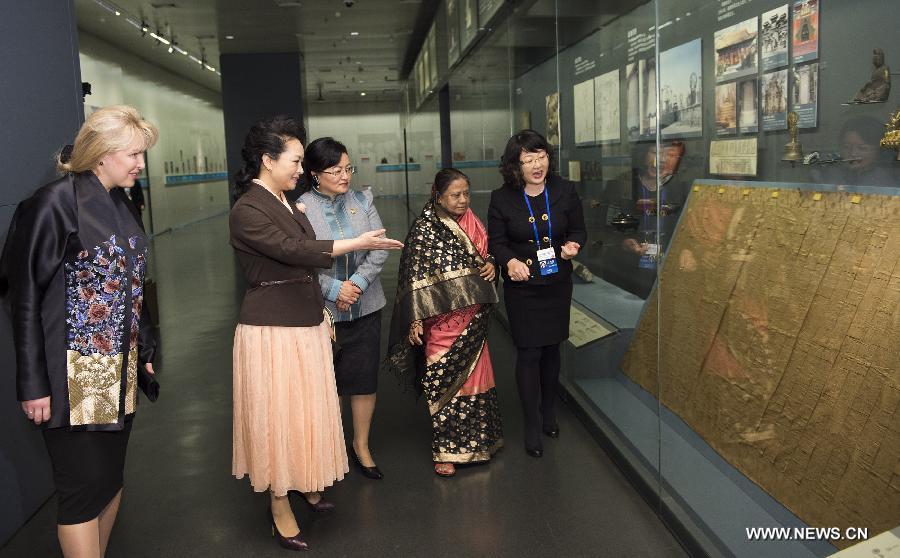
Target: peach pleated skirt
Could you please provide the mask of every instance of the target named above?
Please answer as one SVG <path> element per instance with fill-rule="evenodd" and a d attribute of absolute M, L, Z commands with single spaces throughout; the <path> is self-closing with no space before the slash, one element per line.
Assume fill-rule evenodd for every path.
<path fill-rule="evenodd" d="M 333 366 L 332 351 L 328 325 L 324 322 L 315 327 L 289 327 L 238 325 L 235 332 L 233 356 L 233 475 L 238 478 L 248 475 L 253 489 L 258 492 L 270 490 L 277 496 L 283 496 L 290 490 L 305 492 L 319 491 L 343 478 L 348 471 L 348 464 Z"/>

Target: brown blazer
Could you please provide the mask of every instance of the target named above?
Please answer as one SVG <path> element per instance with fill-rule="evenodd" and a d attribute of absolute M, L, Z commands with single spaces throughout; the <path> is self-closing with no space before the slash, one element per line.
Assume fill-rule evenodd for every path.
<path fill-rule="evenodd" d="M 330 253 L 333 248 L 333 240 L 316 240 L 314 229 L 305 215 L 296 209 L 291 212 L 262 186 L 251 184 L 248 191 L 237 200 L 230 213 L 230 241 L 243 268 L 249 286 L 241 307 L 239 319 L 240 324 L 300 327 L 315 326 L 322 322 L 324 304 L 315 268 L 329 268 L 333 265 Z"/>

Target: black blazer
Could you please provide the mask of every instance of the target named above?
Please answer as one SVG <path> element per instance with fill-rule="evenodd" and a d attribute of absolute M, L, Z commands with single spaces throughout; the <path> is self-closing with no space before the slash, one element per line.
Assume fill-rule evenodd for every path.
<path fill-rule="evenodd" d="M 0 296 L 6 296 L 10 311 L 16 348 L 17 397 L 21 402 L 51 396 L 51 420 L 43 426 L 50 428 L 70 426 L 88 430 L 118 430 L 123 427 L 125 415 L 133 413 L 136 405 L 136 387 L 131 380 L 137 365 L 153 361 L 156 350 L 156 335 L 143 304 L 142 286 L 147 254 L 146 238 L 125 204 L 125 196 L 116 188 L 109 194 L 92 172 L 68 175 L 44 186 L 17 207 L 0 263 Z M 84 385 L 93 385 L 93 373 L 99 368 L 117 375 L 118 383 L 103 389 L 93 405 L 84 405 Z M 82 366 L 81 358 L 95 358 L 93 368 Z"/>
<path fill-rule="evenodd" d="M 249 285 L 241 307 L 239 320 L 240 324 L 297 327 L 310 327 L 322 323 L 324 305 L 316 268 L 331 268 L 333 240 L 316 240 L 315 232 L 306 215 L 294 208 L 292 213 L 274 196 L 262 186 L 253 183 L 247 192 L 238 199 L 230 213 L 230 241 L 237 254 Z"/>
<path fill-rule="evenodd" d="M 489 250 L 500 267 L 504 281 L 513 284 L 548 284 L 571 280 L 572 261 L 560 258 L 560 247 L 570 240 L 584 247 L 587 239 L 582 203 L 573 183 L 553 174 L 548 178 L 546 189 L 550 204 L 550 214 L 553 235 L 552 245 L 556 254 L 559 271 L 551 276 L 541 276 L 537 258 L 537 250 L 532 225 L 529 221 L 529 212 L 524 200 L 522 188 L 512 188 L 506 185 L 492 191 L 488 214 Z M 515 282 L 510 280 L 506 265 L 513 257 L 530 266 L 531 278 L 526 282 Z M 542 241 L 548 234 L 548 223 L 540 218 L 546 211 L 544 194 L 530 200 L 535 217 L 539 235 Z"/>

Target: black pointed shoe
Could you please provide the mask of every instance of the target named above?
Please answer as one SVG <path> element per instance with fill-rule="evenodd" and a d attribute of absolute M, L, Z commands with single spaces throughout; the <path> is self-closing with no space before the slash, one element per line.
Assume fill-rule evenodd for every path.
<path fill-rule="evenodd" d="M 377 466 L 368 467 L 362 464 L 362 463 L 351 444 L 350 450 L 350 454 L 353 460 L 364 476 L 374 480 L 379 480 L 383 479 L 383 475 Z"/>
<path fill-rule="evenodd" d="M 274 519 L 271 508 L 267 508 L 268 519 L 271 524 L 272 534 L 277 540 L 278 544 L 283 548 L 296 551 L 306 551 L 310 550 L 309 546 L 302 538 L 299 532 L 295 535 L 291 537 L 284 537 L 279 531 Z"/>

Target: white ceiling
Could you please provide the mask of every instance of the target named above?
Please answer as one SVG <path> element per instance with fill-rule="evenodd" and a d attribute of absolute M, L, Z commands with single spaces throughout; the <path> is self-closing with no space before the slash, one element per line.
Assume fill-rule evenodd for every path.
<path fill-rule="evenodd" d="M 214 91 L 221 91 L 218 71 L 220 53 L 302 52 L 304 58 L 308 101 L 315 101 L 320 95 L 327 101 L 400 101 L 399 79 L 410 42 L 423 32 L 415 29 L 422 11 L 429 22 L 437 7 L 438 0 L 262 0 L 153 0 L 74 0 L 80 29 Z M 149 33 L 157 33 L 190 54 L 167 53 L 169 47 L 152 38 Z M 128 18 L 147 25 L 148 35 L 127 22 Z M 202 60 L 217 71 L 212 71 L 191 60 L 189 55 Z"/>

